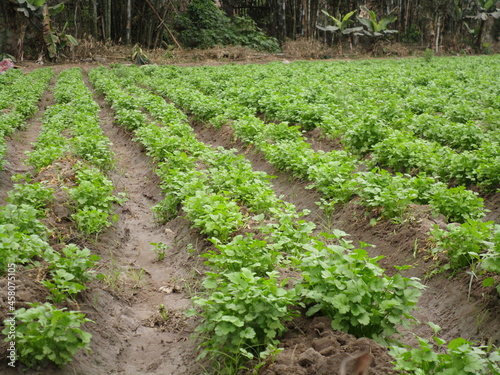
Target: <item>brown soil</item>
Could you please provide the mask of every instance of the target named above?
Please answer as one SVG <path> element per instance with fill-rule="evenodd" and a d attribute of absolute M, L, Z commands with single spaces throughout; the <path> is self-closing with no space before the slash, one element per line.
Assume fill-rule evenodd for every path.
<path fill-rule="evenodd" d="M 199 256 L 210 246 L 199 233 L 191 229 L 182 215 L 164 225 L 157 224 L 150 208 L 162 199 L 158 177 L 153 173 L 154 165 L 128 133 L 113 123 L 113 114 L 100 96 L 94 96 L 102 109 L 100 115 L 102 128 L 113 144 L 112 149 L 116 156 L 116 168 L 108 173 L 119 192 L 125 192 L 129 200 L 115 209 L 120 220 L 94 240 L 77 235 L 68 217 L 67 198 L 64 193 L 58 193 L 46 224 L 59 232 L 66 242 L 85 246 L 101 257 L 98 272 L 105 275 L 105 280 L 94 280 L 75 302 L 60 306 L 80 310 L 95 322 L 84 325 L 93 336 L 90 353 L 79 352 L 73 362 L 61 369 L 49 366 L 38 371 L 29 369 L 25 374 L 70 374 L 93 375 L 118 373 L 131 374 L 193 375 L 205 373 L 208 365 L 197 361 L 197 341 L 191 336 L 198 321 L 184 317 L 184 310 L 191 306 L 190 297 L 198 289 L 204 266 Z M 408 221 L 399 226 L 385 221 L 370 226 L 370 218 L 354 200 L 327 217 L 318 206 L 320 195 L 314 190 L 305 189 L 308 183 L 295 180 L 271 166 L 261 154 L 234 139 L 230 128 L 225 126 L 218 130 L 203 124 L 192 124 L 199 139 L 210 145 L 236 149 L 251 161 L 255 169 L 277 177 L 272 182 L 277 195 L 283 195 L 283 199 L 311 212 L 307 218 L 317 224 L 317 233 L 338 228 L 347 232 L 355 243 L 362 241 L 376 246 L 368 249 L 371 256 L 384 255 L 380 263 L 391 275 L 394 265 L 414 265 L 404 276 L 419 276 L 427 286 L 419 302 L 417 316 L 422 323 L 411 331 L 427 338 L 433 333 L 424 322 L 432 321 L 442 327 L 441 337 L 448 340 L 458 337 L 484 342 L 500 343 L 500 315 L 498 293 L 492 288 L 482 288 L 482 279 L 473 278 L 469 292 L 470 274 L 463 273 L 451 279 L 447 273 L 429 277 L 435 261 L 428 256 L 428 230 L 434 225 L 444 226 L 441 218 L 432 218 L 425 207 L 413 207 Z M 395 374 L 386 349 L 370 340 L 332 330 L 326 317 L 302 318 L 289 322 L 289 330 L 281 340 L 282 351 L 273 363 L 266 363 L 259 372 L 266 375 L 325 374 L 338 375 L 341 362 L 368 348 L 374 358 L 368 374 Z M 29 121 L 27 129 L 17 132 L 7 141 L 9 165 L 0 174 L 0 204 L 5 204 L 7 193 L 12 187 L 11 176 L 31 170 L 23 163 L 24 151 L 29 150 L 39 133 L 44 107 L 54 104 L 50 88 L 41 101 L 39 114 Z M 19 287 L 16 307 L 24 307 L 26 302 L 44 302 L 48 292 L 38 282 L 44 278 L 43 268 L 39 271 L 19 271 L 17 276 Z M 62 181 L 70 180 L 70 159 L 59 164 L 57 175 L 49 169 L 40 174 L 37 178 L 51 181 L 57 188 Z M 339 148 L 338 143 L 324 138 L 318 130 L 306 134 L 314 149 L 330 150 Z M 488 219 L 497 220 L 500 215 L 500 193 L 484 197 L 489 210 Z M 169 248 L 164 260 L 158 261 L 150 243 L 166 243 Z M 19 372 L 7 369 L 6 360 L 1 360 L 0 373 L 9 375 Z M 5 279 L 0 281 L 0 301 L 5 302 Z M 162 318 L 159 307 L 163 303 L 169 319 Z M 53 68 L 58 72 L 72 65 L 61 65 Z M 53 237 L 50 243 L 58 247 L 60 239 Z M 5 358 L 5 344 L 0 349 L 1 356 Z M 93 64 L 83 67 L 86 74 Z"/>
<path fill-rule="evenodd" d="M 371 354 L 372 360 L 369 366 L 369 373 L 373 375 L 388 375 L 399 374 L 392 367 L 391 363 L 392 357 L 388 354 L 387 349 L 366 338 L 357 338 L 344 332 L 332 330 L 329 319 L 324 317 L 311 319 L 299 318 L 289 325 L 289 330 L 284 336 L 282 342 L 283 350 L 273 363 L 266 364 L 259 373 L 263 375 L 337 375 L 344 361 L 346 370 L 352 369 L 356 362 L 356 355 L 367 352 Z"/>

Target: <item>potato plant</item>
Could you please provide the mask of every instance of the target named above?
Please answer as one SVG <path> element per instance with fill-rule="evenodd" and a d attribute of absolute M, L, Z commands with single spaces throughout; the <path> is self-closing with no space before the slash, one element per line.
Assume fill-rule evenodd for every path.
<path fill-rule="evenodd" d="M 92 335 L 80 328 L 82 324 L 92 321 L 83 317 L 85 315 L 76 311 L 69 311 L 59 308 L 47 302 L 43 304 L 31 303 L 29 308 L 22 308 L 15 311 L 16 321 L 15 339 L 18 359 L 29 367 L 36 367 L 48 360 L 61 367 L 71 361 L 78 350 L 83 349 L 88 349 Z M 9 325 L 1 332 L 8 335 Z"/>
<path fill-rule="evenodd" d="M 383 209 L 386 217 L 403 219 L 408 204 L 431 204 L 436 213 L 443 211 L 450 220 L 466 221 L 465 211 L 479 219 L 484 213 L 482 203 L 477 196 L 462 188 L 448 191 L 439 174 L 450 170 L 443 160 L 424 163 L 427 155 L 439 156 L 459 155 L 459 151 L 480 153 L 483 145 L 448 146 L 429 140 L 407 135 L 404 120 L 411 118 L 409 111 L 422 115 L 430 104 L 423 96 L 412 92 L 409 81 L 398 87 L 380 84 L 380 90 L 390 99 L 387 105 L 380 101 L 362 114 L 358 112 L 365 104 L 366 83 L 356 81 L 352 90 L 353 96 L 348 101 L 333 92 L 320 90 L 335 85 L 336 79 L 329 76 L 332 68 L 323 65 L 317 69 L 306 64 L 299 72 L 301 80 L 295 80 L 294 71 L 271 63 L 272 71 L 253 66 L 245 68 L 264 82 L 257 87 L 241 67 L 229 67 L 210 73 L 170 66 L 141 68 L 117 66 L 93 69 L 90 73 L 92 84 L 105 95 L 123 126 L 132 132 L 159 165 L 158 172 L 166 198 L 155 209 L 165 222 L 178 215 L 181 208 L 193 225 L 199 227 L 215 245 L 216 249 L 204 255 L 210 270 L 205 281 L 206 293 L 195 298 L 196 308 L 190 314 L 202 316 L 203 322 L 197 331 L 202 341 L 202 356 L 219 357 L 226 355 L 228 368 L 237 369 L 245 359 L 255 357 L 275 344 L 275 335 L 283 330 L 283 322 L 289 319 L 292 305 L 307 304 L 311 314 L 321 311 L 331 317 L 335 327 L 382 340 L 389 339 L 399 325 L 413 321 L 411 314 L 422 288 L 418 280 L 405 278 L 398 274 L 388 278 L 374 259 L 369 258 L 364 249 L 352 249 L 346 240 L 338 240 L 339 245 L 330 245 L 311 235 L 315 224 L 301 219 L 301 213 L 273 195 L 266 176 L 253 172 L 241 158 L 227 150 L 209 148 L 196 139 L 183 114 L 144 88 L 149 87 L 198 119 L 219 126 L 226 124 L 232 125 L 236 136 L 250 143 L 273 160 L 278 168 L 292 172 L 298 178 L 309 180 L 330 199 L 343 203 L 357 194 L 365 206 L 378 210 Z M 430 164 L 434 178 L 410 169 L 409 175 L 394 175 L 383 169 L 360 173 L 366 164 L 358 159 L 359 155 L 370 154 L 388 134 L 402 134 L 401 139 L 417 144 L 407 148 L 423 168 Z M 309 130 L 316 123 L 327 128 L 327 120 L 332 123 L 330 130 L 352 145 L 351 150 L 329 152 L 313 151 L 301 132 L 301 120 Z M 301 282 L 294 290 L 276 281 L 280 278 L 271 270 L 291 265 L 302 274 Z M 265 305 L 274 323 L 262 320 L 257 328 L 253 324 L 253 308 L 263 303 L 253 297 L 263 293 L 274 306 Z M 470 113 L 460 112 L 455 105 L 455 112 L 445 112 L 450 121 L 470 121 Z M 235 234 L 236 225 L 244 219 L 252 234 Z M 366 137 L 354 131 L 358 125 L 361 130 L 374 124 L 377 128 Z M 312 81 L 312 89 L 303 80 L 313 72 L 324 75 Z M 404 94 L 411 97 L 408 106 L 400 106 L 396 99 Z M 444 111 L 443 100 L 432 103 L 433 110 Z M 304 109 L 308 104 L 318 112 L 317 118 Z M 287 115 L 297 125 L 284 122 Z M 387 167 L 387 163 L 380 158 L 376 163 Z M 346 124 L 332 119 L 337 114 Z M 237 80 L 233 75 L 235 70 L 241 73 Z M 241 212 L 252 212 L 253 216 L 244 216 Z M 264 121 L 254 115 L 262 112 Z M 354 123 L 361 119 L 367 120 L 361 125 Z M 130 126 L 129 117 L 137 120 Z M 303 84 L 292 87 L 289 82 Z M 400 168 L 412 168 L 410 163 Z M 388 152 L 387 160 L 394 157 Z M 432 145 L 429 155 L 427 145 Z"/>

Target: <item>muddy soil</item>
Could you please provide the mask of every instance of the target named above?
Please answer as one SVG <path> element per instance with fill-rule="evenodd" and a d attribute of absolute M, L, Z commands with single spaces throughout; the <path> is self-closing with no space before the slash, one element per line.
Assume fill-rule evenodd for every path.
<path fill-rule="evenodd" d="M 154 165 L 131 135 L 113 123 L 113 113 L 100 96 L 95 95 L 94 99 L 101 105 L 100 120 L 104 132 L 113 144 L 116 166 L 109 174 L 119 192 L 125 192 L 128 200 L 115 208 L 120 220 L 94 240 L 75 235 L 66 206 L 67 197 L 61 194 L 56 198 L 48 224 L 61 234 L 66 242 L 85 246 L 101 257 L 98 272 L 104 275 L 102 279 L 93 281 L 74 303 L 69 302 L 63 307 L 82 310 L 93 322 L 84 326 L 93 336 L 90 353 L 79 352 L 73 362 L 61 369 L 49 366 L 39 370 L 29 370 L 25 374 L 77 374 L 81 375 L 130 374 L 194 375 L 206 373 L 208 364 L 197 362 L 197 341 L 192 335 L 197 319 L 184 317 L 184 310 L 191 306 L 190 298 L 200 287 L 204 267 L 199 257 L 211 245 L 181 216 L 165 224 L 158 224 L 150 208 L 162 199 L 158 178 L 154 173 Z M 482 288 L 482 279 L 474 278 L 465 273 L 451 279 L 447 273 L 430 277 L 435 260 L 429 256 L 428 230 L 434 225 L 443 226 L 441 218 L 432 218 L 426 207 L 412 207 L 411 220 L 399 226 L 385 221 L 370 226 L 370 216 L 354 201 L 326 216 L 316 203 L 320 201 L 320 193 L 306 188 L 308 183 L 294 179 L 271 166 L 260 153 L 234 139 L 231 129 L 227 125 L 218 130 L 205 124 L 193 123 L 193 127 L 200 140 L 215 147 L 235 148 L 249 159 L 255 169 L 276 177 L 272 182 L 277 195 L 310 213 L 307 219 L 317 224 L 317 233 L 337 228 L 345 231 L 356 244 L 361 241 L 375 245 L 368 249 L 371 256 L 384 255 L 380 263 L 390 274 L 394 273 L 393 265 L 413 265 L 404 275 L 420 277 L 427 287 L 420 299 L 416 316 L 422 323 L 412 330 L 420 336 L 429 337 L 432 333 L 425 322 L 431 321 L 443 327 L 441 336 L 448 341 L 459 336 L 484 343 L 500 344 L 500 314 L 498 293 L 492 288 Z M 300 318 L 288 323 L 289 330 L 281 340 L 282 351 L 273 363 L 266 363 L 259 373 L 267 375 L 338 374 L 342 362 L 367 348 L 373 357 L 368 374 L 396 374 L 386 349 L 372 341 L 332 330 L 326 317 Z M 5 204 L 8 191 L 12 188 L 11 175 L 29 172 L 30 168 L 23 163 L 24 151 L 29 150 L 39 134 L 44 107 L 53 104 L 53 83 L 41 101 L 39 114 L 29 121 L 26 129 L 15 133 L 7 142 L 8 148 L 6 158 L 10 163 L 0 174 L 0 204 Z M 37 282 L 43 278 L 43 274 L 28 270 L 17 273 L 20 286 L 17 298 L 19 308 L 28 302 L 45 301 L 48 292 Z M 339 144 L 323 137 L 318 130 L 306 134 L 314 149 L 330 150 L 339 148 Z M 500 194 L 493 194 L 484 198 L 489 210 L 488 219 L 497 220 L 500 215 Z M 160 261 L 151 244 L 162 242 L 169 247 L 164 260 Z M 0 374 L 18 374 L 7 368 L 3 359 L 0 363 Z M 0 299 L 5 298 L 5 286 L 0 281 Z M 160 312 L 159 305 L 165 305 L 167 320 Z M 71 66 L 55 66 L 56 73 Z M 40 178 L 49 179 L 50 171 L 46 171 Z M 84 66 L 84 74 L 88 85 L 86 75 L 91 66 Z M 5 344 L 0 351 L 5 358 Z"/>

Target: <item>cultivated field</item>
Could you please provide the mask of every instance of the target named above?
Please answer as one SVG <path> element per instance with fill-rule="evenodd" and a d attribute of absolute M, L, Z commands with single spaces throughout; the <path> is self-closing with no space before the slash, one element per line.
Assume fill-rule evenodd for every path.
<path fill-rule="evenodd" d="M 0 286 L 2 333 L 0 373 L 13 374 L 29 366 L 31 374 L 266 374 L 341 374 L 356 364 L 355 355 L 369 349 L 372 360 L 369 374 L 500 374 L 500 225 L 500 58 L 496 56 L 387 60 L 326 61 L 190 67 L 125 65 L 39 68 L 25 74 L 13 69 L 0 77 Z"/>

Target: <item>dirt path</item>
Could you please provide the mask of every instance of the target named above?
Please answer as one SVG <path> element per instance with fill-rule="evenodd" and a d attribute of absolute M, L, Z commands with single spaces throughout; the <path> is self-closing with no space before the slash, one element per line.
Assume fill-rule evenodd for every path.
<path fill-rule="evenodd" d="M 113 114 L 100 97 L 93 97 L 101 105 L 100 122 L 104 133 L 113 144 L 110 149 L 115 153 L 116 167 L 109 173 L 117 190 L 126 193 L 127 201 L 117 209 L 119 220 L 115 226 L 101 236 L 95 245 L 96 253 L 102 257 L 102 273 L 107 277 L 86 293 L 87 307 L 83 309 L 96 324 L 90 329 L 93 336 L 92 353 L 79 363 L 74 361 L 75 368 L 86 374 L 105 374 L 113 372 L 128 374 L 192 374 L 200 372 L 199 365 L 192 360 L 196 355 L 196 343 L 190 337 L 196 322 L 184 318 L 184 310 L 190 306 L 190 290 L 188 286 L 194 284 L 193 265 L 197 263 L 196 254 L 186 251 L 187 243 L 204 243 L 196 234 L 191 232 L 186 221 L 178 218 L 164 226 L 156 223 L 150 207 L 162 200 L 158 177 L 153 172 L 154 167 L 139 145 L 133 142 L 131 135 L 113 124 Z M 168 248 L 164 259 L 160 262 L 150 243 L 164 243 Z M 165 306 L 160 315 L 160 305 Z"/>

